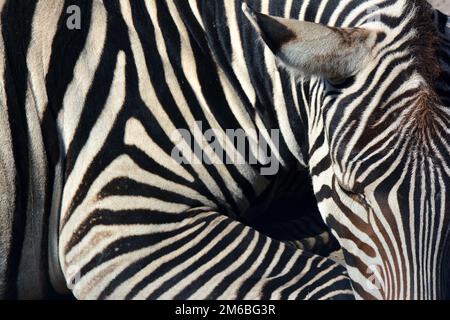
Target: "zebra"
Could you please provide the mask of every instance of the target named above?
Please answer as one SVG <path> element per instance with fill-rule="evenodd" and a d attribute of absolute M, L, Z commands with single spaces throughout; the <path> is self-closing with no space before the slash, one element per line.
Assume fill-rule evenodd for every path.
<path fill-rule="evenodd" d="M 23 231 L 24 239 L 1 245 L 11 262 L 2 268 L 3 281 L 11 279 L 23 284 L 33 275 L 26 273 L 35 252 L 45 245 L 45 237 L 29 240 L 35 225 L 60 231 L 57 237 L 50 235 L 50 245 L 58 247 L 57 262 L 77 298 L 304 298 L 435 298 L 443 296 L 448 232 L 448 200 L 445 196 L 448 179 L 448 91 L 446 86 L 448 47 L 447 17 L 432 12 L 423 1 L 331 1 L 269 0 L 241 1 L 122 1 L 60 2 L 41 1 L 31 6 L 18 1 L 2 3 L 2 91 L 1 98 L 2 112 L 2 140 L 9 148 L 2 152 L 2 189 L 1 205 L 7 231 Z M 342 245 L 351 285 L 343 266 L 270 238 L 250 228 L 262 218 L 249 208 L 277 179 L 259 174 L 265 163 L 256 150 L 251 151 L 258 164 L 174 164 L 171 154 L 175 145 L 182 145 L 185 151 L 196 148 L 171 135 L 180 128 L 192 132 L 199 119 L 210 129 L 241 128 L 253 134 L 252 140 L 267 144 L 287 176 L 308 169 L 321 216 Z M 67 8 L 75 4 L 83 17 L 80 29 L 70 30 L 66 26 Z M 48 226 L 38 219 L 59 212 L 60 216 Z M 227 155 L 236 153 L 234 142 L 220 145 Z M 405 193 L 406 176 L 412 172 L 415 184 Z M 272 140 L 271 129 L 280 130 L 280 141 Z M 406 112 L 421 106 L 421 118 Z M 29 289 L 14 285 L 19 295 Z M 428 125 L 436 129 L 432 137 L 427 134 Z M 406 198 L 419 205 L 409 209 Z M 424 144 L 410 145 L 419 136 Z M 387 164 L 394 153 L 398 163 Z M 384 178 L 387 184 L 371 189 Z M 427 178 L 436 185 L 426 187 Z M 18 260 L 21 268 L 11 269 Z M 426 169 L 425 162 L 435 165 Z M 375 276 L 376 285 L 369 286 Z"/>
<path fill-rule="evenodd" d="M 295 3 L 301 6 L 300 19 L 287 19 L 260 14 L 244 3 L 244 10 L 263 40 L 276 56 L 281 65 L 291 73 L 304 80 L 302 90 L 313 96 L 300 107 L 306 112 L 307 146 L 308 163 L 321 215 L 338 239 L 344 252 L 347 269 L 357 298 L 372 299 L 445 299 L 449 274 L 449 235 L 450 201 L 448 197 L 450 185 L 450 153 L 449 26 L 448 17 L 432 9 L 428 2 L 418 1 L 340 1 Z"/>
<path fill-rule="evenodd" d="M 0 296 L 8 298 L 40 298 L 50 291 L 65 292 L 65 285 L 80 299 L 353 299 L 354 295 L 344 266 L 314 252 L 329 245 L 329 251 L 336 248 L 321 225 L 294 230 L 288 237 L 273 229 L 273 215 L 280 219 L 282 214 L 263 215 L 274 201 L 281 201 L 291 188 L 309 201 L 313 196 L 308 175 L 299 154 L 293 155 L 285 141 L 278 145 L 276 116 L 269 110 L 276 96 L 264 90 L 273 83 L 266 72 L 257 75 L 261 83 L 253 85 L 238 68 L 227 63 L 232 50 L 241 50 L 238 59 L 244 59 L 240 38 L 242 25 L 250 42 L 258 39 L 241 9 L 242 2 L 214 1 L 14 1 L 1 2 L 1 128 L 1 234 Z M 207 140 L 202 134 L 209 128 L 223 134 L 229 127 L 251 133 L 246 144 L 257 147 L 247 151 L 254 161 L 204 163 L 193 150 Z M 318 208 L 313 202 L 301 218 L 297 203 L 292 220 L 317 222 Z M 235 140 L 225 140 L 221 146 L 228 158 L 241 153 Z M 174 160 L 179 150 L 195 155 L 192 163 Z M 227 26 L 215 12 L 223 9 L 235 18 Z M 229 41 L 215 33 L 220 30 L 233 37 L 233 48 Z M 263 107 L 271 126 L 266 125 L 257 110 Z M 187 144 L 186 132 L 193 134 L 193 144 Z M 277 169 L 275 174 L 262 174 L 272 166 Z M 260 150 L 265 144 L 270 147 L 264 155 Z M 206 158 L 218 158 L 209 151 Z"/>

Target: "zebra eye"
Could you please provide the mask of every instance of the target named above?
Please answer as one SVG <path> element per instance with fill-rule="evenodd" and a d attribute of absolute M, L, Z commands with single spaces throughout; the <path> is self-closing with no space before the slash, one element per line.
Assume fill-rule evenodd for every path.
<path fill-rule="evenodd" d="M 335 178 L 335 186 L 342 190 L 343 191 L 347 194 L 355 197 L 359 196 L 364 197 L 363 194 L 363 190 L 357 185 L 353 185 L 351 186 L 341 181 L 336 177 Z"/>
<path fill-rule="evenodd" d="M 360 205 L 366 209 L 370 209 L 370 206 L 364 194 L 365 193 L 359 192 L 359 191 L 344 184 L 342 184 L 338 182 L 337 184 L 338 184 L 340 188 L 347 196 Z"/>
<path fill-rule="evenodd" d="M 336 182 L 340 189 L 341 189 L 347 193 L 352 194 L 356 194 L 356 193 L 351 187 L 346 184 L 341 182 L 337 179 L 336 178 Z"/>

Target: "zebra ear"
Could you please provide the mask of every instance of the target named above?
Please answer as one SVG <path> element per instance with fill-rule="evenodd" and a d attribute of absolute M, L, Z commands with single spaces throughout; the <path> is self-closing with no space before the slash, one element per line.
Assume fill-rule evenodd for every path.
<path fill-rule="evenodd" d="M 334 80 L 347 78 L 356 74 L 368 61 L 372 49 L 376 41 L 376 33 L 362 28 L 334 28 L 314 23 L 274 17 L 255 12 L 244 1 L 243 11 L 264 41 L 277 57 L 287 68 L 306 76 L 319 76 Z"/>

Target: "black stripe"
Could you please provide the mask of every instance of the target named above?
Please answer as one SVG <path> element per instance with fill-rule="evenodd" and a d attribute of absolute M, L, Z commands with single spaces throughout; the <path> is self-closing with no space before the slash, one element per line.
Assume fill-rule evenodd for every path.
<path fill-rule="evenodd" d="M 33 14 L 37 3 L 13 0 L 8 2 L 4 5 L 1 18 L 2 28 L 2 34 L 4 41 L 6 58 L 4 78 L 8 107 L 8 114 L 12 139 L 13 154 L 16 167 L 15 204 L 15 210 L 13 219 L 11 251 L 8 253 L 6 274 L 7 284 L 6 298 L 15 298 L 18 293 L 16 285 L 18 278 L 19 267 L 25 233 L 27 206 L 29 187 L 29 153 L 28 148 L 29 144 L 26 115 L 26 96 L 28 76 L 26 54 L 31 38 Z"/>

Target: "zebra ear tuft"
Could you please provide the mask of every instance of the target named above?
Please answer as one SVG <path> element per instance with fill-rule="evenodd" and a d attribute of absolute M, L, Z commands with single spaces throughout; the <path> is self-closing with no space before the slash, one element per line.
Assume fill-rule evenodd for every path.
<path fill-rule="evenodd" d="M 362 28 L 335 28 L 319 24 L 269 16 L 254 11 L 244 2 L 243 10 L 247 17 L 264 41 L 281 62 L 289 69 L 304 76 L 319 76 L 335 80 L 344 79 L 354 75 L 367 64 L 372 49 L 375 44 L 377 36 L 375 32 Z"/>

